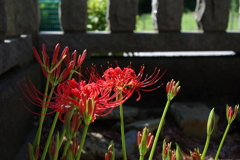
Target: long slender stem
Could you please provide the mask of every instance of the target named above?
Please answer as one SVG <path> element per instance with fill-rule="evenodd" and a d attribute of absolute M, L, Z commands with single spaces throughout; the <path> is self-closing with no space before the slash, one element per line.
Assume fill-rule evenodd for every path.
<path fill-rule="evenodd" d="M 144 160 L 144 155 L 140 155 L 139 160 Z"/>
<path fill-rule="evenodd" d="M 209 144 L 211 135 L 209 134 L 207 134 L 207 138 L 205 144 L 203 152 L 201 156 L 201 160 L 204 160 L 206 153 L 208 149 Z"/>
<path fill-rule="evenodd" d="M 214 160 L 217 160 L 223 145 L 225 139 L 231 124 L 232 123 L 228 123 L 227 127 L 226 128 L 223 136 L 219 146 L 215 157 Z"/>
<path fill-rule="evenodd" d="M 71 139 L 67 139 L 67 141 L 64 147 L 64 151 L 62 156 L 63 158 L 66 154 L 71 142 Z"/>
<path fill-rule="evenodd" d="M 41 160 L 45 160 L 46 154 L 48 150 L 49 145 L 54 131 L 58 118 L 60 112 L 56 112 L 52 125 L 48 136 L 47 141 L 45 145 L 41 159 Z"/>
<path fill-rule="evenodd" d="M 166 104 L 161 118 L 160 121 L 157 131 L 156 135 L 155 136 L 153 144 L 151 150 L 149 157 L 149 160 L 152 160 L 157 143 L 158 139 L 158 138 L 160 134 L 161 130 L 163 126 L 164 121 L 168 108 L 171 101 L 169 99 Z"/>
<path fill-rule="evenodd" d="M 61 149 L 61 147 L 63 140 L 63 136 L 64 138 L 66 131 L 66 129 L 65 126 L 60 137 L 60 142 L 59 146 Z"/>
<path fill-rule="evenodd" d="M 63 132 L 67 130 L 68 131 L 67 134 L 68 132 L 67 137 L 67 141 L 64 147 L 64 151 L 62 157 L 63 157 L 65 156 L 70 145 L 70 143 L 74 135 L 72 132 L 73 132 L 72 128 L 70 127 L 71 126 L 71 120 L 75 109 L 73 107 L 71 111 L 70 112 L 70 113 L 67 114 L 67 118 L 65 122 L 65 126 L 66 125 L 64 128 Z M 66 127 L 66 126 L 70 126 L 69 127 Z M 61 141 L 63 140 L 61 139 L 60 139 Z M 61 136 L 63 136 L 62 134 Z M 61 142 L 60 143 L 61 145 Z"/>
<path fill-rule="evenodd" d="M 122 103 L 119 107 L 120 111 L 120 122 L 121 136 L 122 146 L 123 160 L 127 160 L 126 148 L 125 139 L 124 124 L 123 108 L 123 107 Z"/>
<path fill-rule="evenodd" d="M 81 139 L 79 148 L 76 160 L 80 160 L 81 154 L 83 147 L 86 137 L 89 125 L 85 125 L 84 128 L 83 133 Z"/>
<path fill-rule="evenodd" d="M 40 143 L 40 140 L 41 136 L 42 128 L 45 117 L 46 111 L 47 113 L 47 107 L 46 109 L 45 104 L 47 100 L 48 91 L 50 82 L 50 75 L 48 75 L 46 82 L 46 84 L 44 94 L 42 107 L 40 119 L 38 128 L 37 133 L 35 138 L 33 147 L 35 151 L 36 145 L 37 147 Z"/>

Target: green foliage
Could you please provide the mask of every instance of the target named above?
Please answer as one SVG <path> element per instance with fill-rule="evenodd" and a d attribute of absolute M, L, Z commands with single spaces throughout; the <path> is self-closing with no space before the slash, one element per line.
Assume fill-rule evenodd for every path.
<path fill-rule="evenodd" d="M 88 0 L 88 19 L 87 30 L 91 30 L 95 31 L 100 30 L 106 30 L 107 26 L 106 21 L 106 14 L 107 4 L 106 0 Z"/>
<path fill-rule="evenodd" d="M 239 0 L 231 0 L 231 4 L 230 11 L 234 13 L 238 13 L 239 5 Z"/>

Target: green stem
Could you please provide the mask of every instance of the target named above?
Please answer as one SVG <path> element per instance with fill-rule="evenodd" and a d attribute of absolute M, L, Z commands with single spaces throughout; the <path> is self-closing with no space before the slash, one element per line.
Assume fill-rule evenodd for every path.
<path fill-rule="evenodd" d="M 72 132 L 73 132 L 73 131 L 70 126 L 71 126 L 71 120 L 74 112 L 74 108 L 73 107 L 70 113 L 68 113 L 67 118 L 65 124 L 66 125 L 70 127 L 66 127 L 65 125 L 63 132 L 67 130 L 68 130 L 67 139 L 66 145 L 64 147 L 64 151 L 62 157 L 63 157 L 65 156 L 70 145 L 70 143 L 74 135 Z M 60 139 L 61 141 L 63 140 L 61 139 Z M 61 136 L 63 136 L 62 134 Z"/>
<path fill-rule="evenodd" d="M 201 160 L 204 160 L 206 153 L 208 149 L 209 144 L 211 135 L 207 134 L 207 138 L 205 144 L 203 152 L 201 156 Z"/>
<path fill-rule="evenodd" d="M 63 141 L 63 137 L 65 136 L 66 131 L 65 126 L 63 130 L 63 131 L 60 137 L 60 143 L 59 145 L 60 149 Z"/>
<path fill-rule="evenodd" d="M 217 160 L 223 145 L 225 139 L 231 124 L 232 123 L 228 123 L 227 127 L 226 128 L 223 136 L 219 146 L 215 157 L 214 160 Z"/>
<path fill-rule="evenodd" d="M 64 147 L 64 151 L 62 156 L 63 158 L 66 154 L 71 142 L 71 139 L 68 139 Z"/>
<path fill-rule="evenodd" d="M 160 121 L 157 131 L 156 135 L 155 136 L 153 144 L 151 150 L 149 157 L 149 160 L 152 160 L 154 153 L 157 143 L 158 139 L 159 136 L 164 123 L 164 121 L 168 108 L 171 101 L 169 99 L 166 104 L 161 118 Z"/>
<path fill-rule="evenodd" d="M 144 160 L 144 155 L 140 155 L 139 160 Z"/>
<path fill-rule="evenodd" d="M 47 141 L 45 145 L 41 159 L 41 160 L 45 160 L 46 154 L 48 150 L 48 148 L 50 144 L 51 139 L 56 125 L 58 118 L 60 112 L 56 112 L 52 125 L 48 136 Z"/>
<path fill-rule="evenodd" d="M 46 111 L 47 113 L 47 107 L 45 107 L 45 104 L 47 100 L 48 91 L 50 82 L 50 75 L 48 75 L 46 82 L 45 90 L 44 94 L 42 107 L 40 119 L 38 128 L 34 142 L 33 146 L 34 150 L 35 150 L 38 145 L 40 144 L 40 140 L 41 136 L 42 128 L 45 117 Z"/>
<path fill-rule="evenodd" d="M 125 139 L 124 124 L 123 108 L 123 107 L 122 103 L 119 107 L 120 113 L 120 122 L 121 136 L 122 146 L 123 160 L 127 160 L 126 148 Z"/>
<path fill-rule="evenodd" d="M 78 151 L 77 157 L 76 160 L 80 160 L 81 154 L 83 147 L 86 137 L 89 125 L 85 125 L 84 128 L 83 133 L 81 139 L 80 145 Z"/>

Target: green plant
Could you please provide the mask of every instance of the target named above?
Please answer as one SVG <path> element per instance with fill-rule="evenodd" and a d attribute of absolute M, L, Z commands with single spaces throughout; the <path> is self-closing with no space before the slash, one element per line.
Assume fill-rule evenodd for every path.
<path fill-rule="evenodd" d="M 107 25 L 106 22 L 106 14 L 107 4 L 106 0 L 88 0 L 88 19 L 87 30 L 91 30 L 95 31 L 102 30 L 106 30 Z"/>

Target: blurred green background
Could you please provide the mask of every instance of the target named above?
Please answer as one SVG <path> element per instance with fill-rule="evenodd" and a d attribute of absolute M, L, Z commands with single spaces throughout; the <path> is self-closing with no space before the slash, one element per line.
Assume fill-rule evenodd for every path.
<path fill-rule="evenodd" d="M 39 29 L 41 31 L 60 31 L 60 25 L 58 15 L 58 8 L 60 0 L 39 0 L 40 12 L 41 19 Z M 105 18 L 106 16 L 107 0 L 88 0 L 88 19 L 87 30 L 91 31 L 108 30 L 107 27 Z M 147 30 L 149 31 L 154 30 L 151 18 L 151 0 L 139 0 L 138 9 L 137 21 L 136 28 L 137 31 Z M 196 0 L 184 0 L 184 12 L 182 18 L 182 23 L 181 25 L 182 31 L 196 31 L 197 27 L 194 16 L 194 12 L 196 4 Z M 231 4 L 229 17 L 229 21 L 227 30 L 229 31 L 233 30 L 238 32 L 238 18 L 239 0 L 231 0 Z"/>

